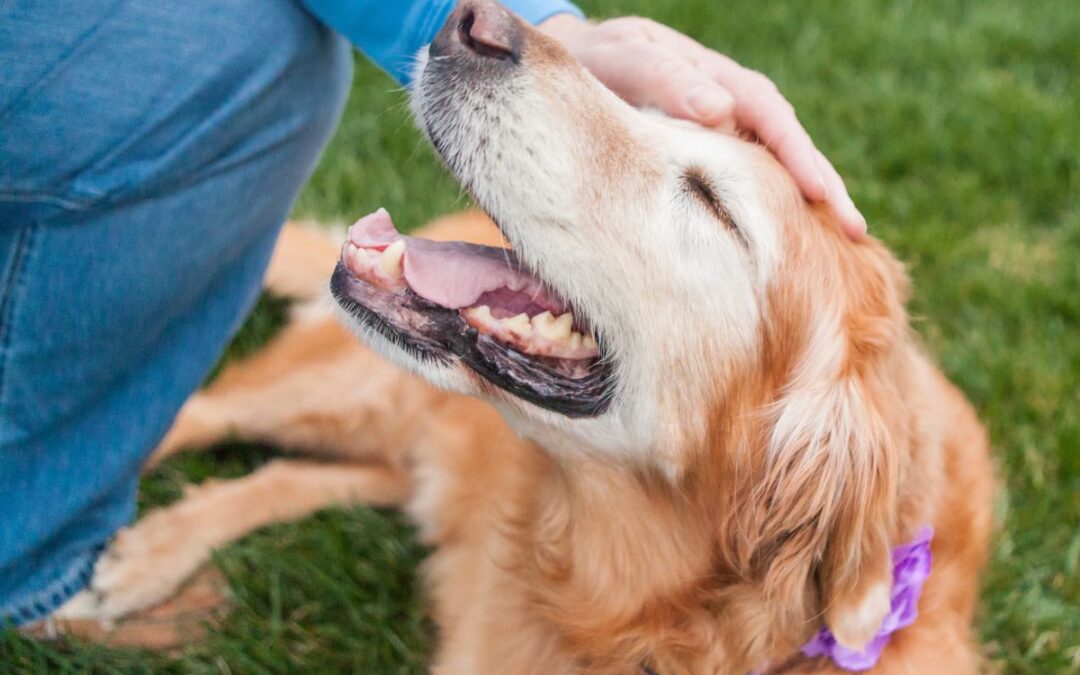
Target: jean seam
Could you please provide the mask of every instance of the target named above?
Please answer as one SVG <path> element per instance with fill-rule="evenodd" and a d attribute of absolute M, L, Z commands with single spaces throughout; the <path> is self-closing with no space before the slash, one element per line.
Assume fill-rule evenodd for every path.
<path fill-rule="evenodd" d="M 18 605 L 0 611 L 0 626 L 5 618 L 13 621 L 16 626 L 22 626 L 47 617 L 77 593 L 87 587 L 91 581 L 96 563 L 105 549 L 105 545 L 98 545 L 85 552 L 56 579 L 49 583 L 46 587 Z"/>
<path fill-rule="evenodd" d="M 0 202 L 15 203 L 44 204 L 59 207 L 71 211 L 81 211 L 89 209 L 94 205 L 94 201 L 99 199 L 104 195 L 98 194 L 87 194 L 83 196 L 66 197 L 53 192 L 41 191 L 27 191 L 16 189 L 6 189 L 0 188 Z"/>
<path fill-rule="evenodd" d="M 37 223 L 24 227 L 19 233 L 7 278 L 0 280 L 0 411 L 2 411 L 7 391 L 7 369 L 14 332 L 14 320 L 17 298 L 24 283 L 26 263 L 31 253 L 38 228 Z"/>

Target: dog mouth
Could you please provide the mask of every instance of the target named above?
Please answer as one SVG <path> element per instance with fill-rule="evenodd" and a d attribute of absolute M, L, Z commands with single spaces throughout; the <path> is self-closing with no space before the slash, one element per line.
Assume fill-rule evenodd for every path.
<path fill-rule="evenodd" d="M 596 416 L 607 408 L 611 378 L 601 347 L 585 318 L 538 276 L 525 268 L 512 250 L 463 242 L 440 242 L 399 234 L 386 211 L 381 210 L 357 221 L 351 228 L 330 286 L 338 303 L 358 321 L 422 361 L 446 364 L 457 358 L 490 383 L 519 398 L 549 410 L 573 417 Z"/>

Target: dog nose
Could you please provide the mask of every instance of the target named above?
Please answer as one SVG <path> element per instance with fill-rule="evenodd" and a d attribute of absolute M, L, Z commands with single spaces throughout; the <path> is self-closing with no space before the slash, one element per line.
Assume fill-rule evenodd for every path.
<path fill-rule="evenodd" d="M 524 34 L 521 24 L 506 8 L 492 0 L 465 0 L 456 6 L 431 44 L 431 56 L 451 55 L 469 52 L 483 57 L 517 62 L 520 58 Z"/>

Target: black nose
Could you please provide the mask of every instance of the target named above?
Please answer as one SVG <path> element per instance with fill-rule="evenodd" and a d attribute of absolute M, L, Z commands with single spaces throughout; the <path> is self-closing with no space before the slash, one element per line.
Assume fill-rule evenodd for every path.
<path fill-rule="evenodd" d="M 470 53 L 483 57 L 517 62 L 520 58 L 524 36 L 524 31 L 518 19 L 506 8 L 491 0 L 462 0 L 452 12 L 431 44 L 430 53 L 433 57 Z"/>

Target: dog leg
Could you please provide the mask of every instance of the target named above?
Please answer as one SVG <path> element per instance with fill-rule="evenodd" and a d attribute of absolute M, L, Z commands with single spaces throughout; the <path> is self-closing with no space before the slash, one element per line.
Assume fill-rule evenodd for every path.
<path fill-rule="evenodd" d="M 179 586 L 210 558 L 211 552 L 265 525 L 295 520 L 328 506 L 363 503 L 389 507 L 403 503 L 411 491 L 407 475 L 387 467 L 276 460 L 244 478 L 211 484 L 194 490 L 176 504 L 155 511 L 118 534 L 96 566 L 90 586 L 58 610 L 58 617 L 112 619 L 156 604 L 172 595 Z"/>
<path fill-rule="evenodd" d="M 211 386 L 190 398 L 179 413 L 173 427 L 147 463 L 147 469 L 185 448 L 207 446 L 230 439 L 267 443 L 297 452 L 356 461 L 402 464 L 395 456 L 406 452 L 418 430 L 418 421 L 429 417 L 431 406 L 447 395 L 393 366 L 360 344 L 333 319 L 329 319 L 292 324 L 262 350 L 251 357 L 228 366 Z"/>
<path fill-rule="evenodd" d="M 215 406 L 213 400 L 202 392 L 198 392 L 189 399 L 181 409 L 168 433 L 151 455 L 144 466 L 144 472 L 150 471 L 167 458 L 186 450 L 207 447 L 228 438 L 230 431 L 227 416 Z"/>
<path fill-rule="evenodd" d="M 345 238 L 344 231 L 312 225 L 305 225 L 289 222 L 283 228 L 276 243 L 264 280 L 264 287 L 273 293 L 297 299 L 309 299 L 328 292 L 328 281 L 337 263 L 341 245 Z"/>

